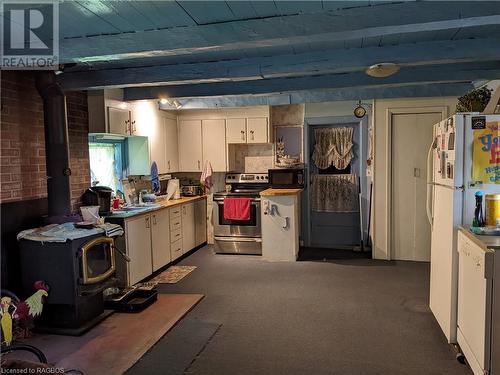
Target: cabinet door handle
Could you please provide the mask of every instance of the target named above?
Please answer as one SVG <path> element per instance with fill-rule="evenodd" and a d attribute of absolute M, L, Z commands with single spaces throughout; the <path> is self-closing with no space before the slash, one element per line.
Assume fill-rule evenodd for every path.
<path fill-rule="evenodd" d="M 242 140 L 245 140 L 245 131 L 243 130 L 241 130 L 241 136 Z"/>
<path fill-rule="evenodd" d="M 125 121 L 125 133 L 128 133 L 129 128 L 128 126 L 129 120 L 125 120 L 124 123 Z"/>
<path fill-rule="evenodd" d="M 170 161 L 171 160 L 168 160 L 168 168 L 169 172 L 171 168 Z"/>
<path fill-rule="evenodd" d="M 146 219 L 146 228 L 150 228 L 150 221 L 149 217 L 147 218 Z"/>
<path fill-rule="evenodd" d="M 156 215 L 153 215 L 153 225 L 156 225 L 157 223 L 156 219 Z"/>
<path fill-rule="evenodd" d="M 135 124 L 136 121 L 134 121 L 136 120 L 132 121 L 131 130 L 131 134 L 135 133 L 136 129 Z"/>
<path fill-rule="evenodd" d="M 201 169 L 201 164 L 199 159 L 198 162 L 198 169 Z"/>
<path fill-rule="evenodd" d="M 250 132 L 251 136 L 251 140 L 254 140 L 254 132 L 252 129 Z"/>

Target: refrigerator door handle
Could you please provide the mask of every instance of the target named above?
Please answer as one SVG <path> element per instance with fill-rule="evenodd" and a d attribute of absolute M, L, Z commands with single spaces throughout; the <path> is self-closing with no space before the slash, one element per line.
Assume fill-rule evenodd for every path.
<path fill-rule="evenodd" d="M 427 160 L 427 182 L 426 187 L 427 185 L 426 204 L 426 211 L 428 220 L 432 229 L 433 223 L 432 201 L 433 191 L 432 179 L 433 173 L 433 168 L 432 157 L 434 142 L 430 146 L 428 151 Z"/>

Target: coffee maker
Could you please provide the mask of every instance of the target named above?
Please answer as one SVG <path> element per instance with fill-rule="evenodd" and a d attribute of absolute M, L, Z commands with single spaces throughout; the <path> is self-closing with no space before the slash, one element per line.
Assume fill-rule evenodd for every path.
<path fill-rule="evenodd" d="M 82 206 L 99 206 L 99 215 L 102 216 L 109 215 L 111 211 L 111 195 L 113 191 L 111 188 L 104 186 L 94 186 L 87 189 L 82 196 Z"/>

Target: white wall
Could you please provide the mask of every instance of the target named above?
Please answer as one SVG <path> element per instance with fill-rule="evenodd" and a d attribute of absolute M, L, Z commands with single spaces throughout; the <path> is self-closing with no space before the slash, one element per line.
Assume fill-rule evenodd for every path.
<path fill-rule="evenodd" d="M 373 110 L 374 138 L 374 172 L 373 177 L 374 185 L 373 198 L 374 196 L 373 217 L 373 257 L 377 259 L 390 259 L 390 245 L 388 240 L 390 237 L 390 220 L 391 214 L 388 207 L 388 195 L 390 172 L 387 160 L 390 145 L 389 140 L 389 132 L 388 115 L 391 110 L 406 109 L 410 108 L 415 109 L 415 113 L 423 111 L 429 107 L 443 107 L 446 111 L 448 116 L 454 113 L 457 101 L 455 97 L 447 97 L 439 98 L 419 98 L 375 100 Z"/>

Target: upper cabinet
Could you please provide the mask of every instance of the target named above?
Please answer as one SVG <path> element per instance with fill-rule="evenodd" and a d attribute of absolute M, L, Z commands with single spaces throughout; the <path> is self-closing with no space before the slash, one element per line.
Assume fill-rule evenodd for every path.
<path fill-rule="evenodd" d="M 179 165 L 179 170 L 183 172 L 198 172 L 202 170 L 202 163 L 203 159 L 202 154 L 202 120 L 179 120 L 178 133 Z"/>
<path fill-rule="evenodd" d="M 109 133 L 127 136 L 133 134 L 135 127 L 135 123 L 133 118 L 131 104 L 122 101 L 123 97 L 122 90 L 118 89 L 100 90 L 88 91 L 87 95 L 89 112 L 89 133 Z"/>
<path fill-rule="evenodd" d="M 107 120 L 109 127 L 109 133 L 115 134 L 128 135 L 130 134 L 131 118 L 131 111 L 126 108 L 117 108 L 109 106 L 106 107 L 107 115 Z"/>
<path fill-rule="evenodd" d="M 157 101 L 151 100 L 149 101 L 139 101 L 132 103 L 132 128 L 131 135 L 148 137 L 149 143 L 149 153 L 151 162 L 155 161 L 157 165 L 159 174 L 178 172 L 178 157 L 177 144 L 178 140 L 177 133 L 177 125 L 175 116 L 159 109 Z"/>
<path fill-rule="evenodd" d="M 247 118 L 228 118 L 226 128 L 226 138 L 228 144 L 239 143 L 266 143 L 270 142 L 269 131 L 269 122 L 267 117 L 249 117 Z"/>
<path fill-rule="evenodd" d="M 227 143 L 246 143 L 247 141 L 246 129 L 247 125 L 246 124 L 246 118 L 230 118 L 226 120 L 226 139 Z"/>
<path fill-rule="evenodd" d="M 202 120 L 202 143 L 203 167 L 208 160 L 211 164 L 212 168 L 214 172 L 224 172 L 227 170 L 226 151 L 226 128 L 224 119 L 212 119 L 210 120 Z"/>
<path fill-rule="evenodd" d="M 247 143 L 266 143 L 270 142 L 269 135 L 269 129 L 268 118 L 262 117 L 256 118 L 247 118 Z"/>
<path fill-rule="evenodd" d="M 179 171 L 179 165 L 178 142 L 178 136 L 177 123 L 176 119 L 168 118 L 163 116 L 163 122 L 165 130 L 165 141 L 166 159 L 167 173 L 173 173 Z"/>

